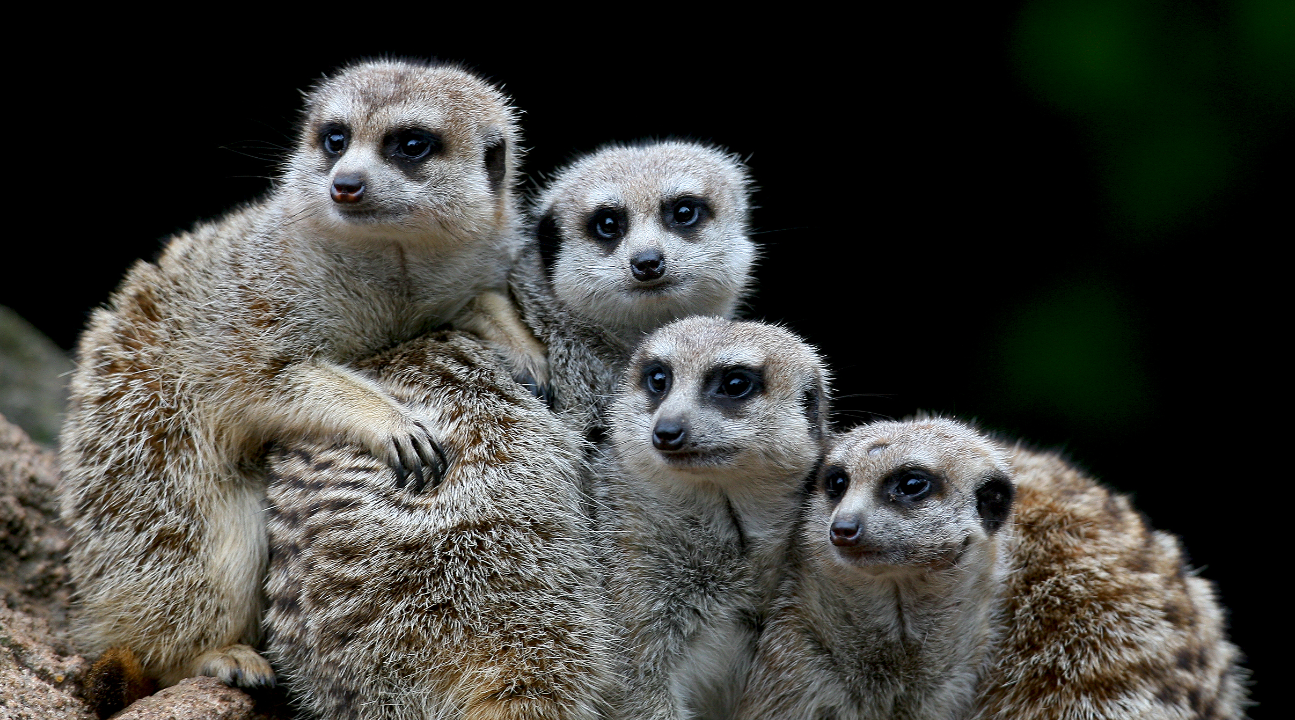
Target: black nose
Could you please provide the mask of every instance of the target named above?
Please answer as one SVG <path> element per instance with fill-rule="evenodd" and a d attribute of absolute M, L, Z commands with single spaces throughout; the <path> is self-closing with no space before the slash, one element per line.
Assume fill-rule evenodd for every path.
<path fill-rule="evenodd" d="M 363 197 L 365 186 L 364 177 L 359 174 L 339 174 L 334 180 L 330 192 L 332 199 L 339 203 L 352 203 L 359 202 Z"/>
<path fill-rule="evenodd" d="M 677 420 L 669 420 L 663 419 L 656 423 L 653 433 L 653 444 L 657 449 L 665 451 L 676 451 L 682 448 L 687 438 L 687 431 L 683 423 Z"/>
<path fill-rule="evenodd" d="M 861 524 L 857 518 L 838 518 L 833 521 L 830 528 L 830 536 L 832 544 L 841 547 L 851 547 L 857 545 L 861 539 Z"/>
<path fill-rule="evenodd" d="M 660 251 L 656 249 L 650 249 L 639 252 L 630 259 L 631 271 L 635 278 L 641 282 L 648 282 L 661 278 L 666 272 L 665 260 Z"/>

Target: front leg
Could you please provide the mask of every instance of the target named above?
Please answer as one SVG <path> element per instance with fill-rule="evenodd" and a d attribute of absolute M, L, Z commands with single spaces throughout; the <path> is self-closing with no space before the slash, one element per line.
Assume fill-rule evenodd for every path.
<path fill-rule="evenodd" d="M 454 322 L 455 327 L 477 334 L 503 356 L 515 379 L 537 397 L 548 402 L 551 395 L 547 350 L 522 321 L 516 306 L 504 293 L 497 291 L 486 291 L 477 296 Z"/>
<path fill-rule="evenodd" d="M 281 373 L 274 389 L 265 402 L 258 403 L 251 411 L 263 434 L 272 438 L 288 435 L 319 438 L 337 434 L 362 446 L 393 469 L 400 489 L 413 476 L 412 492 L 419 493 L 429 484 L 433 487 L 439 485 L 449 465 L 447 457 L 427 427 L 376 383 L 355 371 L 332 362 L 313 360 L 291 365 Z"/>

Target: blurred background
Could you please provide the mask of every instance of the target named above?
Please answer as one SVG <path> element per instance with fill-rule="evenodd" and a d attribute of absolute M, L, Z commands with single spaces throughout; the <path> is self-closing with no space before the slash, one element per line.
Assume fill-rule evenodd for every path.
<path fill-rule="evenodd" d="M 1033 0 L 984 7 L 872 9 L 852 17 L 710 14 L 685 8 L 639 8 L 633 22 L 603 18 L 454 17 L 439 10 L 377 8 L 371 20 L 326 15 L 290 26 L 212 18 L 209 25 L 146 32 L 122 15 L 65 28 L 48 36 L 49 59 L 11 78 L 24 100 L 8 111 L 11 142 L 22 160 L 9 173 L 15 205 L 40 208 L 41 221 L 6 240 L 6 265 L 0 302 L 52 340 L 55 356 L 72 348 L 89 310 L 106 299 L 132 261 L 154 257 L 166 236 L 264 193 L 292 137 L 300 94 L 323 73 L 353 59 L 386 54 L 460 60 L 503 85 L 523 111 L 528 188 L 572 157 L 610 141 L 673 136 L 716 142 L 746 157 L 759 186 L 753 223 L 764 254 L 747 316 L 784 323 L 823 349 L 834 369 L 838 426 L 921 411 L 948 412 L 1041 447 L 1059 448 L 1091 473 L 1130 495 L 1155 526 L 1180 534 L 1199 572 L 1216 582 L 1264 702 L 1275 614 L 1291 607 L 1274 586 L 1287 487 L 1262 481 L 1291 444 L 1279 394 L 1280 337 L 1290 335 L 1277 247 L 1290 244 L 1295 154 L 1295 3 L 1285 0 L 1215 2 L 1130 0 Z M 37 343 L 0 339 L 30 355 Z M 1266 701 L 1251 717 L 1277 717 Z"/>

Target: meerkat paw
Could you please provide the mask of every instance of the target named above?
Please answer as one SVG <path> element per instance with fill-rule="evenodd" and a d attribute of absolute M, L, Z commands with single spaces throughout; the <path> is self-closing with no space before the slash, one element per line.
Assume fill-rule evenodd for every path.
<path fill-rule="evenodd" d="M 230 686 L 245 688 L 270 688 L 276 685 L 274 672 L 268 661 L 253 648 L 244 644 L 235 644 L 209 651 L 199 656 L 195 662 L 197 675 L 213 676 Z"/>
<path fill-rule="evenodd" d="M 528 369 L 521 369 L 513 372 L 513 379 L 521 385 L 529 392 L 549 407 L 553 408 L 553 395 L 552 388 L 547 379 L 547 366 L 542 378 L 535 375 Z"/>
<path fill-rule="evenodd" d="M 418 495 L 429 485 L 434 489 L 440 484 L 449 465 L 446 455 L 426 427 L 417 420 L 407 419 L 406 426 L 392 433 L 385 449 L 385 459 L 396 475 L 396 488 L 404 489 L 412 474 L 413 480 L 410 491 Z"/>

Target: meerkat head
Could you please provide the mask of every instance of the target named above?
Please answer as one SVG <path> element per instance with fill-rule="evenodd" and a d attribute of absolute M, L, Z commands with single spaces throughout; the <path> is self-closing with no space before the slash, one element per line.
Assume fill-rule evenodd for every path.
<path fill-rule="evenodd" d="M 1010 513 L 1015 492 L 1006 452 L 971 428 L 950 419 L 932 418 L 905 422 L 881 422 L 860 426 L 840 438 L 828 452 L 811 500 L 803 537 L 818 557 L 874 575 L 963 566 L 980 556 L 990 563 L 994 555 L 983 552 L 988 540 L 995 539 Z"/>
<path fill-rule="evenodd" d="M 612 436 L 618 457 L 627 471 L 645 480 L 685 488 L 708 484 L 728 492 L 762 492 L 788 481 L 802 482 L 819 459 L 826 432 L 827 373 L 815 350 L 784 328 L 755 322 L 737 322 L 711 317 L 690 317 L 671 323 L 646 338 L 634 353 L 611 413 Z"/>
<path fill-rule="evenodd" d="M 309 223 L 325 237 L 395 239 L 413 243 L 452 244 L 492 234 L 516 221 L 512 194 L 519 154 L 517 118 L 508 98 L 487 82 L 462 69 L 448 65 L 427 65 L 401 61 L 373 61 L 355 64 L 322 81 L 308 93 L 297 146 L 285 165 L 283 183 L 294 222 Z"/>
<path fill-rule="evenodd" d="M 579 159 L 558 173 L 535 203 L 541 256 L 558 300 L 575 314 L 633 340 L 671 320 L 690 315 L 731 316 L 748 284 L 756 250 L 748 235 L 750 181 L 745 167 L 736 157 L 720 150 L 690 142 L 669 141 L 606 148 Z"/>

